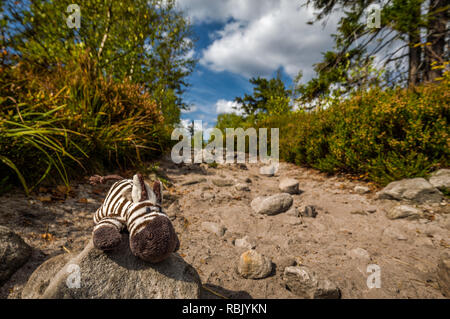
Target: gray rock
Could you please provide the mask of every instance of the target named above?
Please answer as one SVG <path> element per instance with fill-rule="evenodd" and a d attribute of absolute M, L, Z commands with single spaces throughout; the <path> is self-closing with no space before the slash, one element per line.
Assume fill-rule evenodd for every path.
<path fill-rule="evenodd" d="M 450 297 L 450 254 L 448 251 L 444 251 L 444 252 L 440 257 L 437 274 L 438 276 L 438 281 L 441 291 L 446 297 Z"/>
<path fill-rule="evenodd" d="M 254 250 L 248 250 L 240 256 L 237 268 L 238 273 L 244 278 L 249 279 L 259 279 L 264 278 L 270 275 L 272 271 L 273 267 L 271 260 Z"/>
<path fill-rule="evenodd" d="M 431 184 L 423 178 L 415 178 L 411 179 L 405 179 L 393 182 L 389 184 L 377 194 L 378 199 L 403 200 L 408 200 L 417 202 L 421 203 L 430 202 L 438 202 L 442 201 L 443 197 L 442 193 L 436 188 Z"/>
<path fill-rule="evenodd" d="M 234 241 L 234 245 L 239 248 L 251 249 L 255 248 L 255 245 L 251 242 L 249 237 L 247 236 L 244 237 L 239 239 L 237 239 Z"/>
<path fill-rule="evenodd" d="M 311 270 L 307 267 L 303 266 L 291 266 L 285 268 L 283 275 L 283 280 L 288 290 L 301 297 L 311 299 L 338 299 L 341 295 L 339 288 L 333 283 L 327 279 L 321 279 Z"/>
<path fill-rule="evenodd" d="M 442 190 L 446 189 L 450 189 L 450 169 L 440 169 L 432 174 L 429 180 L 430 184 L 431 184 L 435 187 Z"/>
<path fill-rule="evenodd" d="M 251 203 L 251 207 L 256 213 L 268 215 L 273 215 L 287 211 L 291 207 L 293 203 L 293 199 L 291 195 L 286 193 L 280 193 L 271 196 L 265 197 L 258 197 L 254 199 Z"/>
<path fill-rule="evenodd" d="M 226 228 L 216 223 L 212 222 L 204 222 L 201 224 L 201 228 L 206 231 L 212 233 L 213 233 L 220 237 L 223 236 L 226 230 Z"/>
<path fill-rule="evenodd" d="M 235 184 L 233 180 L 225 179 L 213 179 L 212 182 L 215 186 L 221 187 L 225 187 L 232 186 Z"/>
<path fill-rule="evenodd" d="M 370 192 L 370 188 L 365 186 L 361 186 L 357 185 L 359 186 L 355 186 L 354 191 L 359 194 L 365 194 Z"/>
<path fill-rule="evenodd" d="M 386 211 L 386 217 L 390 219 L 398 219 L 402 218 L 413 219 L 417 219 L 421 217 L 422 215 L 422 211 L 414 207 L 407 205 L 399 205 L 391 208 Z"/>
<path fill-rule="evenodd" d="M 283 193 L 296 194 L 300 193 L 299 187 L 299 183 L 297 180 L 290 178 L 285 178 L 280 181 L 279 188 Z"/>
<path fill-rule="evenodd" d="M 239 183 L 235 185 L 235 189 L 238 191 L 244 191 L 249 192 L 250 190 L 249 186 L 247 184 L 241 183 Z"/>
<path fill-rule="evenodd" d="M 181 185 L 183 186 L 187 186 L 196 184 L 208 181 L 205 179 L 207 178 L 194 178 L 192 179 L 182 183 Z"/>
<path fill-rule="evenodd" d="M 127 235 L 123 235 L 122 243 L 114 252 L 105 253 L 95 248 L 91 240 L 81 253 L 67 261 L 66 257 L 58 256 L 51 259 L 41 266 L 32 274 L 23 291 L 22 298 L 63 299 L 118 299 L 199 298 L 201 285 L 200 279 L 194 268 L 188 264 L 177 254 L 173 254 L 163 262 L 156 264 L 147 263 L 131 254 Z M 80 277 L 78 286 L 76 278 L 78 273 Z"/>
<path fill-rule="evenodd" d="M 31 254 L 32 248 L 27 244 L 26 244 L 20 236 L 16 234 L 8 228 L 0 225 L 0 287 L 22 266 L 27 262 Z"/>
<path fill-rule="evenodd" d="M 61 254 L 49 259 L 40 265 L 32 274 L 29 278 L 27 283 L 22 291 L 22 299 L 35 299 L 40 297 L 48 286 L 51 280 L 64 266 L 67 262 L 77 256 L 73 254 Z"/>

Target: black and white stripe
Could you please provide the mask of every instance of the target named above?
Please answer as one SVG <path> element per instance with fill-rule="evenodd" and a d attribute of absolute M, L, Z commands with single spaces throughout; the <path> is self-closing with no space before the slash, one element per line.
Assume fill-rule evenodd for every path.
<path fill-rule="evenodd" d="M 132 192 L 136 192 L 137 186 L 129 179 L 125 179 L 113 184 L 100 208 L 94 213 L 94 222 L 95 224 L 94 231 L 101 226 L 111 226 L 116 227 L 120 232 L 126 226 L 131 236 L 143 229 L 151 220 L 157 216 L 163 216 L 168 218 L 162 209 L 159 203 L 156 203 L 156 197 L 152 190 L 146 185 L 147 190 L 149 193 L 149 199 L 137 202 L 133 202 L 132 197 Z"/>

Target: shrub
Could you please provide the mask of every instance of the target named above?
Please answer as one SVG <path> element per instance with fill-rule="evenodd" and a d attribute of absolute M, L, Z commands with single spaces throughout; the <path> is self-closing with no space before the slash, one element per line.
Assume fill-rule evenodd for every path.
<path fill-rule="evenodd" d="M 429 84 L 409 89 L 384 89 L 376 88 L 366 92 L 361 92 L 345 100 L 335 100 L 327 107 L 308 112 L 298 111 L 278 116 L 272 116 L 255 125 L 262 127 L 280 127 L 280 155 L 283 159 L 301 165 L 306 165 L 329 173 L 344 172 L 358 175 L 384 185 L 396 179 L 424 176 L 437 167 L 449 167 L 450 143 L 449 132 L 450 100 L 449 79 L 437 84 Z"/>
<path fill-rule="evenodd" d="M 51 69 L 31 69 L 27 64 L 19 63 L 14 67 L 2 70 L 0 77 L 1 92 L 0 101 L 0 162 L 0 170 L 4 182 L 20 181 L 27 192 L 42 181 L 47 179 L 60 180 L 67 184 L 71 176 L 78 176 L 95 170 L 119 168 L 137 164 L 162 152 L 168 144 L 169 128 L 164 127 L 163 117 L 159 108 L 148 93 L 139 85 L 130 83 L 126 80 L 119 82 L 101 75 L 87 53 L 81 54 L 69 65 L 59 65 Z"/>

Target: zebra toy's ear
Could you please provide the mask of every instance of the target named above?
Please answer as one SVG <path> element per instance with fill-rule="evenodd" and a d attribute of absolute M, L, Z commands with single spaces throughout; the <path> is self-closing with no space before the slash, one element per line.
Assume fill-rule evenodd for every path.
<path fill-rule="evenodd" d="M 160 180 L 158 180 L 153 183 L 153 193 L 155 194 L 156 198 L 156 203 L 159 205 L 161 205 L 163 200 L 163 188 L 162 184 Z"/>
<path fill-rule="evenodd" d="M 132 190 L 131 194 L 133 202 L 136 203 L 143 201 L 149 200 L 153 202 L 157 202 L 157 198 L 155 194 L 148 184 L 144 182 L 144 180 L 141 174 L 137 174 L 133 176 L 133 183 Z"/>

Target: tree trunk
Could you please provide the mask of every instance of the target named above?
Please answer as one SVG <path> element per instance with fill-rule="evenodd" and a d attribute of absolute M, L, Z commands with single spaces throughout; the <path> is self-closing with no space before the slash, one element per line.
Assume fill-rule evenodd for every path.
<path fill-rule="evenodd" d="M 422 63 L 422 54 L 421 56 L 422 49 L 420 46 L 421 41 L 420 34 L 419 23 L 421 15 L 421 10 L 420 5 L 416 5 L 413 10 L 409 13 L 412 17 L 412 24 L 410 25 L 409 40 L 409 59 L 408 82 L 408 86 L 413 86 L 419 84 L 421 81 L 420 72 L 423 67 Z"/>
<path fill-rule="evenodd" d="M 409 59 L 408 82 L 408 86 L 412 86 L 417 85 L 420 81 L 419 70 L 421 62 L 421 46 L 415 46 L 415 44 L 420 43 L 420 37 L 413 35 L 409 35 Z"/>
<path fill-rule="evenodd" d="M 444 58 L 446 42 L 445 40 L 447 31 L 446 27 L 448 19 L 448 11 L 444 9 L 446 5 L 446 0 L 430 0 L 429 11 L 428 9 L 429 18 L 427 34 L 427 43 L 430 44 L 425 46 L 425 58 L 426 64 L 424 78 L 425 76 L 426 81 L 433 81 L 437 78 L 442 76 L 442 69 L 432 69 L 434 65 L 436 66 L 440 65 L 444 62 Z"/>

